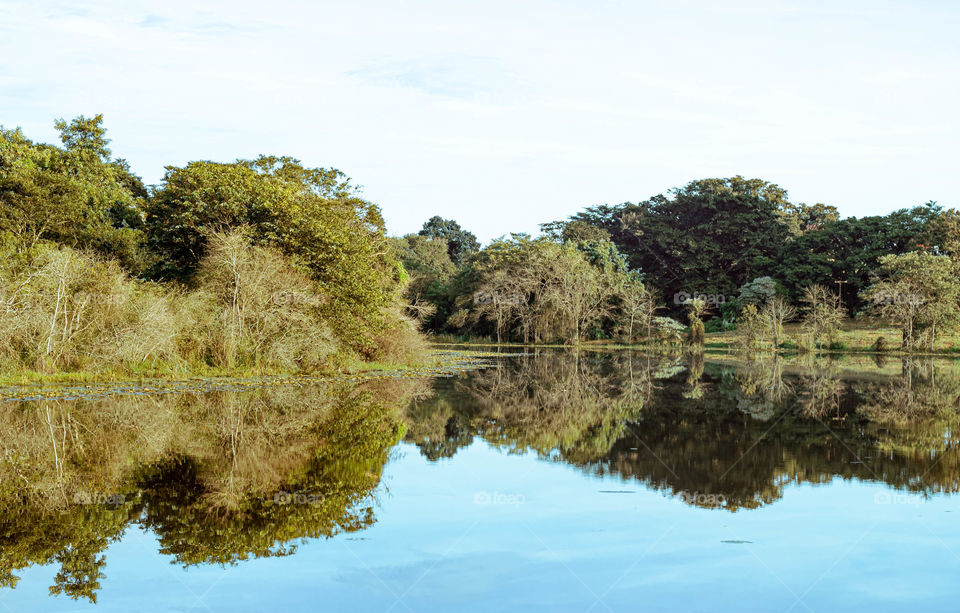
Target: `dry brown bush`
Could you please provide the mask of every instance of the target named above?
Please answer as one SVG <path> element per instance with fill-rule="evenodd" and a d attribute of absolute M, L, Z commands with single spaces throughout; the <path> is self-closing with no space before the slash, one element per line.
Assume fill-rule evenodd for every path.
<path fill-rule="evenodd" d="M 129 278 L 116 263 L 96 255 L 67 248 L 42 247 L 28 254 L 0 253 L 0 372 L 145 371 L 188 372 L 206 368 L 285 372 L 317 370 L 327 366 L 339 348 L 321 314 L 326 298 L 313 280 L 277 251 L 251 246 L 243 231 L 212 235 L 194 288 L 150 283 Z M 400 315 L 379 341 L 383 355 L 396 359 L 416 353 L 420 345 L 417 331 Z"/>

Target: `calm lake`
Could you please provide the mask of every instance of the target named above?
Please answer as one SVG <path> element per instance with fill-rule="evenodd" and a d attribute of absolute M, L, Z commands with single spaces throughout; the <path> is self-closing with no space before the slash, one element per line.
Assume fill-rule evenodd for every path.
<path fill-rule="evenodd" d="M 441 377 L 386 376 L 235 389 L 140 390 L 62 400 L 41 399 L 0 402 L 0 611 L 372 611 L 376 612 L 525 611 L 957 611 L 960 594 L 960 457 L 960 364 L 934 360 L 876 362 L 866 358 L 735 361 L 725 356 L 650 357 L 635 352 L 544 351 L 491 357 L 485 367 Z"/>

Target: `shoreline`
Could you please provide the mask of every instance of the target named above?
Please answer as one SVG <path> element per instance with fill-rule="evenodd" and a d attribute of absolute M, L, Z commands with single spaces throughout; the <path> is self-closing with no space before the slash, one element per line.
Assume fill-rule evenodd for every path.
<path fill-rule="evenodd" d="M 368 363 L 358 368 L 335 373 L 289 374 L 236 374 L 198 375 L 175 377 L 110 378 L 85 381 L 56 379 L 59 375 L 50 375 L 48 379 L 24 383 L 0 383 L 0 403 L 46 400 L 73 400 L 125 395 L 153 395 L 229 391 L 240 392 L 290 385 L 305 386 L 347 382 L 360 383 L 404 378 L 419 379 L 454 376 L 459 373 L 491 366 L 490 355 L 479 352 L 437 350 L 426 353 L 423 363 L 411 366 L 404 366 Z"/>

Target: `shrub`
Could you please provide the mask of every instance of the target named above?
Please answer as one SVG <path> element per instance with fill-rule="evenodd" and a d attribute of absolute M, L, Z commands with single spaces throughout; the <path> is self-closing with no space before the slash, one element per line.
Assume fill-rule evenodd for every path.
<path fill-rule="evenodd" d="M 265 247 L 250 246 L 246 231 L 240 230 L 228 234 L 214 233 L 208 239 L 207 254 L 198 266 L 197 285 L 203 301 L 211 305 L 212 315 L 205 323 L 208 359 L 216 367 L 233 368 L 238 366 L 258 368 L 268 366 L 285 370 L 317 369 L 337 350 L 329 328 L 319 315 L 320 308 L 327 299 L 308 276 L 288 263 L 280 253 Z"/>
<path fill-rule="evenodd" d="M 0 324 L 0 354 L 5 370 L 34 369 L 42 371 L 75 370 L 107 364 L 132 369 L 149 360 L 175 361 L 177 327 L 173 324 L 175 309 L 168 294 L 155 285 L 138 283 L 128 278 L 116 263 L 91 253 L 46 246 L 19 256 L 8 254 L 0 279 L 0 295 L 6 313 Z"/>
<path fill-rule="evenodd" d="M 29 369 L 44 372 L 167 369 L 184 371 L 199 367 L 263 369 L 290 371 L 323 369 L 340 348 L 321 314 L 325 298 L 313 280 L 275 250 L 250 246 L 243 231 L 229 234 L 212 234 L 193 289 L 130 279 L 118 264 L 93 253 L 46 245 L 22 254 L 1 253 L 0 279 L 0 369 L 7 372 Z M 397 357 L 406 350 L 410 360 L 420 346 L 408 321 L 397 318 L 397 324 L 378 339 L 386 354 Z"/>

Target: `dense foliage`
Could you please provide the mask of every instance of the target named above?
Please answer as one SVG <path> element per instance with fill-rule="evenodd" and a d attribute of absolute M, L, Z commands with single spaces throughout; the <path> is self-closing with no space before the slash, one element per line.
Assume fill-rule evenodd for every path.
<path fill-rule="evenodd" d="M 384 311 L 395 303 L 403 274 L 387 243 L 383 219 L 378 207 L 360 198 L 341 172 L 333 169 L 307 169 L 294 159 L 263 156 L 256 160 L 231 163 L 193 162 L 182 168 L 168 168 L 163 184 L 150 201 L 146 213 L 146 235 L 150 250 L 159 256 L 153 270 L 158 277 L 191 280 L 205 252 L 209 233 L 247 227 L 254 243 L 277 248 L 308 270 L 328 299 L 318 306 L 340 337 L 360 351 L 374 351 L 370 335 L 385 328 Z"/>
<path fill-rule="evenodd" d="M 79 117 L 69 123 L 57 121 L 64 147 L 34 143 L 17 130 L 0 130 L 0 235 L 5 243 L 21 250 L 32 248 L 44 242 L 92 250 L 117 258 L 129 271 L 140 273 L 145 265 L 145 254 L 140 248 L 143 220 L 142 211 L 148 193 L 138 178 L 131 174 L 124 160 L 111 160 L 101 116 L 92 118 Z"/>
<path fill-rule="evenodd" d="M 394 359 L 409 357 L 419 340 L 412 319 L 428 332 L 534 343 L 608 339 L 705 346 L 707 333 L 738 328 L 741 347 L 778 347 L 787 340 L 783 325 L 800 318 L 804 335 L 792 340 L 805 348 L 832 347 L 845 317 L 876 317 L 902 329 L 903 349 L 933 348 L 936 337 L 960 323 L 960 301 L 951 288 L 960 284 L 960 213 L 932 202 L 884 215 L 841 219 L 835 206 L 791 202 L 785 189 L 766 181 L 741 177 L 703 179 L 637 203 L 592 206 L 565 220 L 542 224 L 543 236 L 505 235 L 482 248 L 474 235 L 453 220 L 432 216 L 418 233 L 388 239 L 379 207 L 363 199 L 344 174 L 333 168 L 307 168 L 294 158 L 270 156 L 224 163 L 199 161 L 167 169 L 161 184 L 147 188 L 122 159 L 112 158 L 101 115 L 56 122 L 62 145 L 33 143 L 18 130 L 0 130 L 0 294 L 6 309 L 0 353 L 4 368 L 49 371 L 111 365 L 133 370 L 159 365 L 313 369 L 346 357 Z"/>
<path fill-rule="evenodd" d="M 956 256 L 960 253 L 960 213 L 932 202 L 880 216 L 841 219 L 835 206 L 789 202 L 787 191 L 773 183 L 738 176 L 724 179 L 702 179 L 638 203 L 593 206 L 562 221 L 544 223 L 540 239 L 518 234 L 499 239 L 466 258 L 443 257 L 457 252 L 459 224 L 433 217 L 419 234 L 399 238 L 401 260 L 413 278 L 406 295 L 429 331 L 529 342 L 578 342 L 590 338 L 633 340 L 637 332 L 649 340 L 674 344 L 685 333 L 679 321 L 689 321 L 688 342 L 702 347 L 705 332 L 739 327 L 743 347 L 778 346 L 785 340 L 784 324 L 800 318 L 804 335 L 795 341 L 808 348 L 834 345 L 841 322 L 849 316 L 877 317 L 904 329 L 903 349 L 932 348 L 932 338 L 954 324 L 959 307 L 953 292 L 937 289 L 959 284 Z M 911 297 L 926 304 L 917 320 L 890 305 L 877 305 L 876 294 L 882 291 L 902 303 Z M 911 261 L 921 262 L 902 274 L 893 271 Z M 914 338 L 913 322 L 923 337 Z"/>
<path fill-rule="evenodd" d="M 81 369 L 199 368 L 316 369 L 354 358 L 405 359 L 419 345 L 416 331 L 402 313 L 401 290 L 407 278 L 386 233 L 379 207 L 363 199 L 340 170 L 305 167 L 293 158 L 268 156 L 228 163 L 192 162 L 182 167 L 168 167 L 161 185 L 147 189 L 123 159 L 112 159 L 101 115 L 56 122 L 63 145 L 34 144 L 18 130 L 0 130 L 0 298 L 5 312 L 0 343 L 0 367 L 6 370 L 36 369 L 45 372 Z"/>

